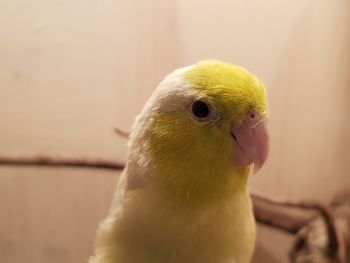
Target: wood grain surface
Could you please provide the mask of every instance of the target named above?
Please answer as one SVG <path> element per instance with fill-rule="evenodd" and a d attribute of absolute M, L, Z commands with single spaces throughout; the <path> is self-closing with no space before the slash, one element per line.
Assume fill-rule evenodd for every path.
<path fill-rule="evenodd" d="M 43 153 L 79 155 L 90 155 L 126 160 L 126 142 L 113 134 L 113 125 L 129 130 L 134 118 L 163 76 L 176 68 L 207 58 L 216 58 L 244 66 L 260 77 L 268 88 L 270 107 L 271 154 L 265 167 L 251 178 L 251 186 L 262 192 L 292 197 L 310 198 L 327 201 L 337 192 L 350 187 L 350 74 L 350 4 L 349 0 L 243 1 L 176 0 L 116 1 L 107 0 L 75 1 L 62 0 L 48 1 L 0 0 L 0 152 Z M 91 253 L 98 222 L 107 214 L 117 178 L 115 173 L 80 169 L 22 168 L 6 167 L 0 169 L 0 263 L 85 262 Z M 259 226 L 257 249 L 254 262 L 286 262 L 291 236 Z"/>

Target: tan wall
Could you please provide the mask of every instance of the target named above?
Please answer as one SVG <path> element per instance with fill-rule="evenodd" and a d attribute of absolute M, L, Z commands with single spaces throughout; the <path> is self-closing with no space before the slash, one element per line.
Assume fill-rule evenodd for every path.
<path fill-rule="evenodd" d="M 252 187 L 266 193 L 327 200 L 336 192 L 350 187 L 350 176 L 348 170 L 350 159 L 350 4 L 349 0 L 243 1 L 175 0 L 120 1 L 104 0 L 78 1 L 58 0 L 46 1 L 0 0 L 0 152 L 38 152 L 100 155 L 125 160 L 125 142 L 111 133 L 113 125 L 129 129 L 134 118 L 152 91 L 166 73 L 178 67 L 193 63 L 203 58 L 217 58 L 245 66 L 259 76 L 268 86 L 271 108 L 270 120 L 272 148 L 268 163 L 260 173 L 252 178 Z M 104 217 L 109 206 L 117 176 L 109 172 L 63 169 L 0 168 L 0 263 L 84 262 L 91 251 L 97 223 Z M 285 253 L 291 240 L 289 236 L 261 227 L 259 231 L 258 254 L 254 262 L 286 262 Z"/>

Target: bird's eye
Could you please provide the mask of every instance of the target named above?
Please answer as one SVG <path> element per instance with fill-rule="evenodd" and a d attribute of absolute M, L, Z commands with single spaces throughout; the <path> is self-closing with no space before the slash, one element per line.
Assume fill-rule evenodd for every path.
<path fill-rule="evenodd" d="M 208 117 L 210 113 L 210 109 L 209 105 L 205 102 L 201 100 L 196 100 L 198 101 L 194 101 L 192 105 L 192 112 L 194 116 L 198 119 L 202 120 L 206 120 Z"/>

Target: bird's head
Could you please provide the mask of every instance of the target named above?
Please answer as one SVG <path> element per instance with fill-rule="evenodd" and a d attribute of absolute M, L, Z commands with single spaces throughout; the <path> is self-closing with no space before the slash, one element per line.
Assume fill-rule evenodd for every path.
<path fill-rule="evenodd" d="M 131 137 L 131 156 L 138 164 L 139 168 L 150 172 L 152 179 L 170 192 L 190 198 L 213 198 L 228 195 L 245 189 L 247 184 L 247 178 L 251 170 L 258 170 L 266 160 L 269 146 L 269 141 L 266 127 L 267 117 L 267 101 L 265 88 L 259 80 L 245 69 L 234 65 L 217 61 L 204 61 L 195 65 L 177 70 L 165 78 L 154 93 L 135 123 Z"/>

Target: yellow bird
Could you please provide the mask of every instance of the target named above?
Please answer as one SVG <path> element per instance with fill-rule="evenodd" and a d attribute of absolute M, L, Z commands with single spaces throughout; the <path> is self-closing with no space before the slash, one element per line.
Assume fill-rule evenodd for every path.
<path fill-rule="evenodd" d="M 165 78 L 160 84 L 135 120 L 130 137 L 127 165 L 119 181 L 113 203 L 108 216 L 99 226 L 94 256 L 90 258 L 90 263 L 243 263 L 250 262 L 253 253 L 256 233 L 252 207 L 247 185 L 250 173 L 260 168 L 267 158 L 269 145 L 266 121 L 267 117 L 267 100 L 265 87 L 256 77 L 243 68 L 231 64 L 218 61 L 202 61 L 197 64 L 176 70 Z"/>

